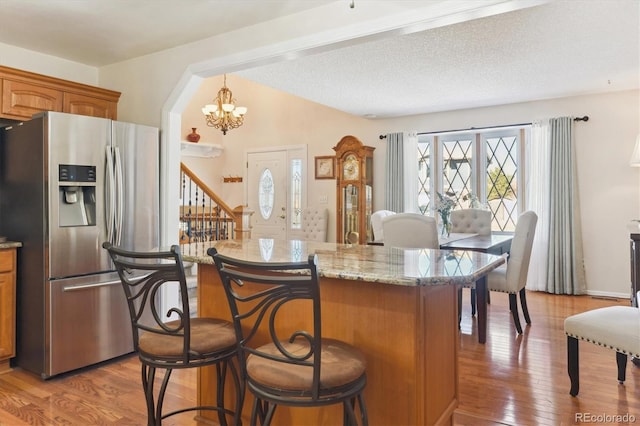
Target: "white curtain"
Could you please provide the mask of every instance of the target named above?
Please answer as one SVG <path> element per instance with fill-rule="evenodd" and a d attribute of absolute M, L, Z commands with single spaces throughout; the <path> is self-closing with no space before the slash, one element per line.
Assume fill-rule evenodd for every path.
<path fill-rule="evenodd" d="M 558 294 L 584 294 L 586 286 L 584 270 L 580 213 L 573 133 L 574 121 L 572 117 L 559 117 L 532 124 L 532 143 L 527 147 L 528 171 L 526 180 L 528 192 L 527 206 L 538 214 L 538 219 L 527 283 L 527 288 Z"/>
<path fill-rule="evenodd" d="M 538 216 L 531 256 L 526 288 L 531 290 L 546 291 L 547 287 L 547 277 L 549 236 L 550 184 L 549 180 L 550 170 L 550 154 L 549 119 L 532 123 L 531 136 L 531 143 L 526 144 L 527 173 L 525 186 L 527 190 L 527 209 L 533 210 Z"/>
<path fill-rule="evenodd" d="M 385 199 L 384 208 L 396 212 L 419 212 L 417 203 L 418 185 L 417 172 L 418 174 L 417 149 L 417 134 L 414 132 L 397 133 L 387 134 L 386 141 L 385 193 Z"/>

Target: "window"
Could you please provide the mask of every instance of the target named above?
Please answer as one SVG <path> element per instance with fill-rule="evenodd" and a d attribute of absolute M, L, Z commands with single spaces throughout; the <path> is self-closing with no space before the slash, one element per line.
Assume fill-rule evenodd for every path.
<path fill-rule="evenodd" d="M 417 154 L 418 168 L 418 201 L 420 213 L 433 216 L 435 196 L 435 192 L 448 195 L 456 200 L 456 209 L 475 207 L 488 208 L 492 213 L 492 231 L 514 231 L 517 218 L 520 212 L 524 210 L 524 188 L 521 184 L 524 163 L 523 152 L 524 143 L 530 132 L 530 125 L 520 125 L 464 131 L 419 134 Z"/>
<path fill-rule="evenodd" d="M 290 196 L 291 200 L 291 229 L 301 229 L 302 218 L 301 220 L 302 212 L 303 199 L 302 194 L 302 161 L 299 159 L 293 159 L 291 162 L 291 169 L 290 174 L 291 178 L 290 187 L 291 192 Z"/>

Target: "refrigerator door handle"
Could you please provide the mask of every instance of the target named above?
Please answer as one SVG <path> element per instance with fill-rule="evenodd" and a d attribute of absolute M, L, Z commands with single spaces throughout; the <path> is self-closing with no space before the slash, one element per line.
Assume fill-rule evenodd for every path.
<path fill-rule="evenodd" d="M 109 146 L 106 147 L 106 168 L 105 209 L 105 214 L 107 233 L 107 241 L 114 243 L 114 235 L 115 231 L 114 227 L 115 219 L 115 187 L 114 164 L 112 148 Z"/>
<path fill-rule="evenodd" d="M 114 244 L 117 246 L 121 245 L 123 223 L 124 201 L 123 167 L 119 147 L 114 147 L 115 165 L 116 197 L 117 196 L 115 212 L 115 240 Z"/>
<path fill-rule="evenodd" d="M 112 281 L 108 282 L 104 282 L 91 284 L 79 285 L 74 285 L 64 286 L 62 289 L 63 292 L 77 291 L 91 289 L 101 287 L 119 285 L 121 284 L 121 281 Z"/>

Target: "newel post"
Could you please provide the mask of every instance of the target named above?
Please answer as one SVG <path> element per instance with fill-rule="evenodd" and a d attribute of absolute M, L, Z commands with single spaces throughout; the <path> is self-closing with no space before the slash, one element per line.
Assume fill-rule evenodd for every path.
<path fill-rule="evenodd" d="M 252 215 L 255 212 L 246 206 L 241 205 L 234 208 L 233 211 L 235 215 L 235 239 L 251 239 L 251 224 L 250 220 Z"/>

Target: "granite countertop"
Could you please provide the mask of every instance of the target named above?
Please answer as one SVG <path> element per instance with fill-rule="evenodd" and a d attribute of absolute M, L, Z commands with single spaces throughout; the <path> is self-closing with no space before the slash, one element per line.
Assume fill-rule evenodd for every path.
<path fill-rule="evenodd" d="M 0 243 L 0 249 L 16 248 L 21 247 L 22 247 L 22 243 L 21 242 L 7 241 L 3 241 L 1 242 Z"/>
<path fill-rule="evenodd" d="M 340 244 L 293 240 L 252 239 L 254 240 L 231 240 L 186 244 L 181 246 L 183 260 L 201 264 L 213 264 L 213 260 L 207 253 L 208 247 L 215 247 L 221 253 L 228 256 L 254 262 L 295 262 L 306 261 L 309 255 L 315 253 L 318 257 L 318 269 L 321 277 L 376 282 L 408 286 L 458 284 L 470 284 L 505 262 L 505 257 L 469 251 L 433 250 L 429 249 L 411 250 L 381 246 Z"/>

